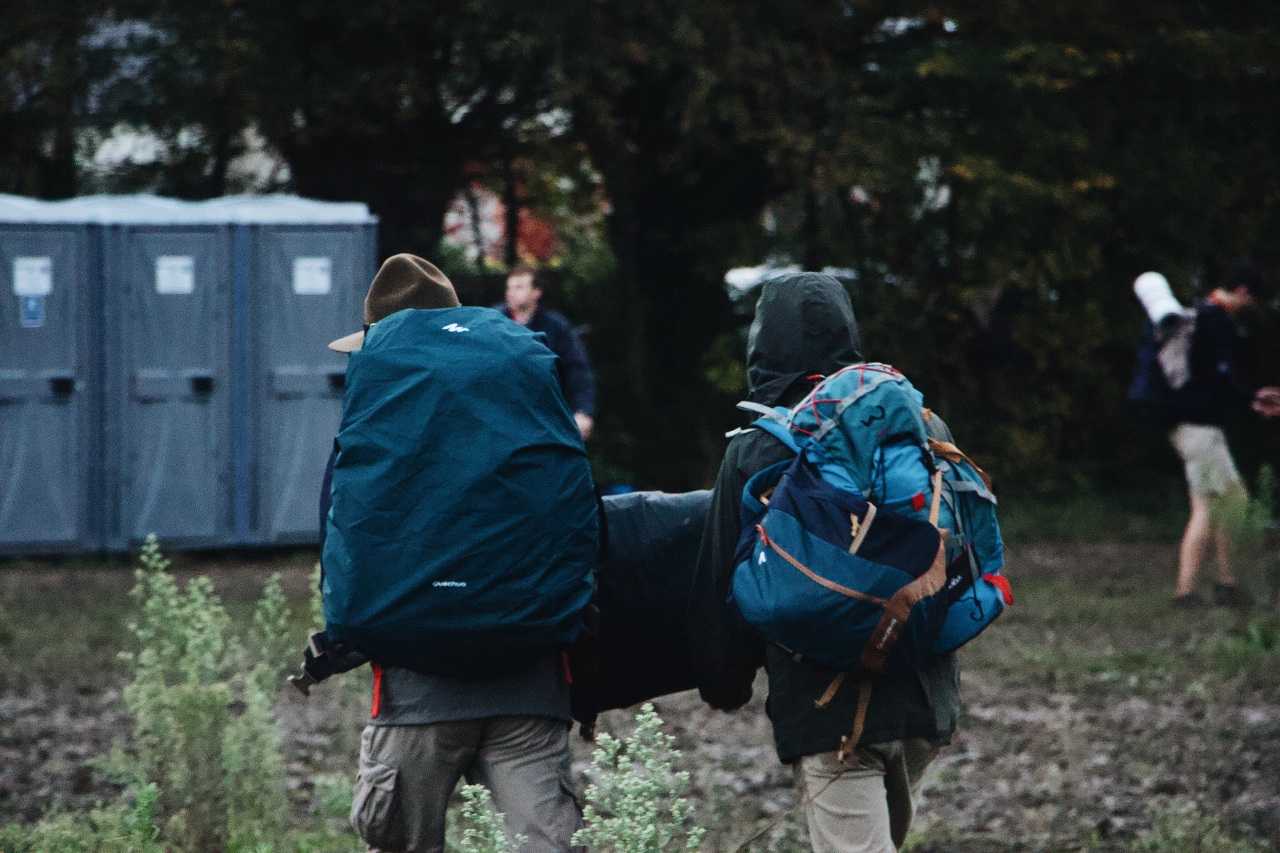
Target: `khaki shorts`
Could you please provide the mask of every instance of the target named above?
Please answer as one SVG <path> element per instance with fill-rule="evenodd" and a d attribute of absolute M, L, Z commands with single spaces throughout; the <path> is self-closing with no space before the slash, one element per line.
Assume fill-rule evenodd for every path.
<path fill-rule="evenodd" d="M 1191 424 L 1181 424 L 1170 431 L 1170 441 L 1183 460 L 1189 489 L 1192 494 L 1207 497 L 1218 497 L 1243 488 L 1243 482 L 1233 460 L 1224 433 L 1220 427 Z"/>

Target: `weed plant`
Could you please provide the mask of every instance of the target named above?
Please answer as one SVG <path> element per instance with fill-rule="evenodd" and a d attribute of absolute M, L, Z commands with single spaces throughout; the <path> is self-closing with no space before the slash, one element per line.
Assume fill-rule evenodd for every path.
<path fill-rule="evenodd" d="M 522 848 L 527 839 L 521 834 L 509 839 L 504 828 L 504 815 L 495 810 L 489 790 L 481 785 L 465 785 L 461 790 L 462 802 L 462 832 L 458 847 L 459 853 L 511 853 Z"/>
<path fill-rule="evenodd" d="M 165 853 L 167 846 L 161 842 L 156 825 L 156 809 L 158 791 L 154 785 L 146 784 L 136 789 L 132 797 L 113 804 L 93 809 L 87 814 L 60 813 L 48 817 L 33 828 L 15 824 L 0 828 L 0 851 L 7 853 Z"/>
<path fill-rule="evenodd" d="M 55 814 L 35 826 L 0 829 L 0 849 L 6 853 L 169 853 L 307 851 L 350 850 L 354 845 L 350 834 L 290 831 L 282 745 L 273 705 L 282 662 L 291 658 L 290 612 L 278 576 L 268 581 L 246 631 L 239 635 L 208 577 L 195 577 L 183 588 L 174 577 L 155 537 L 146 538 L 132 591 L 131 650 L 122 655 L 130 677 L 123 698 L 132 721 L 131 740 L 99 764 L 129 786 L 121 800 L 83 815 Z M 705 832 L 694 824 L 692 804 L 686 799 L 690 774 L 675 769 L 680 756 L 652 705 L 646 704 L 637 715 L 634 733 L 621 740 L 602 733 L 595 750 L 582 827 L 574 841 L 602 852 L 645 853 L 698 849 Z M 494 812 L 488 790 L 468 785 L 462 789 L 461 829 L 451 847 L 462 853 L 502 853 L 519 848 L 524 839 L 507 839 L 502 815 Z M 324 818 L 343 813 L 350 804 L 350 779 L 333 775 L 317 778 L 317 798 Z M 312 619 L 321 621 L 319 592 L 313 592 Z"/>
<path fill-rule="evenodd" d="M 689 773 L 674 770 L 681 754 L 674 747 L 674 738 L 662 730 L 663 722 L 651 703 L 644 703 L 636 717 L 636 728 L 629 737 L 618 739 L 606 733 L 600 734 L 592 758 L 592 782 L 585 793 L 584 826 L 575 833 L 572 842 L 602 853 L 661 853 L 678 850 L 697 851 L 706 831 L 695 825 L 692 805 L 684 796 L 689 790 Z M 506 853 L 521 848 L 525 840 L 519 836 L 509 840 L 503 825 L 503 815 L 494 811 L 489 791 L 480 785 L 463 786 L 462 832 L 458 850 L 462 853 Z"/>
<path fill-rule="evenodd" d="M 645 703 L 637 714 L 635 732 L 622 740 L 605 733 L 600 734 L 593 755 L 592 781 L 587 789 L 584 816 L 585 826 L 574 835 L 573 843 L 587 846 L 594 850 L 621 853 L 662 853 L 666 851 L 698 849 L 706 830 L 694 825 L 692 804 L 685 798 L 691 779 L 687 772 L 674 770 L 681 754 L 674 748 L 674 737 L 662 731 L 662 721 L 651 703 Z"/>
<path fill-rule="evenodd" d="M 246 636 L 234 637 L 229 616 L 207 577 L 196 577 L 182 589 L 173 576 L 154 536 L 146 537 L 131 594 L 136 612 L 129 626 L 133 649 L 122 654 L 131 678 L 122 695 L 133 725 L 128 749 L 120 746 L 100 766 L 129 785 L 125 801 L 94 810 L 86 820 L 57 815 L 28 830 L 9 832 L 0 848 L 8 851 L 227 851 L 234 853 L 269 850 L 284 836 L 288 813 L 281 736 L 272 708 L 282 652 L 288 642 L 289 610 L 277 575 L 268 580 Z"/>

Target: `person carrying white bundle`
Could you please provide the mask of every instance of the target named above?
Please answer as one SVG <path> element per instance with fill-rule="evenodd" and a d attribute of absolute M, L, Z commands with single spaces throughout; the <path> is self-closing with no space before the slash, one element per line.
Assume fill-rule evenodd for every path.
<path fill-rule="evenodd" d="M 1206 604 L 1195 590 L 1204 553 L 1211 538 L 1215 540 L 1218 581 L 1214 589 L 1214 603 L 1223 606 L 1247 603 L 1249 597 L 1240 590 L 1231 568 L 1229 533 L 1215 517 L 1214 510 L 1223 499 L 1245 497 L 1245 487 L 1232 458 L 1223 429 L 1234 414 L 1247 408 L 1267 418 L 1280 416 L 1280 387 L 1252 388 L 1242 383 L 1236 368 L 1240 334 L 1236 324 L 1243 313 L 1264 303 L 1269 293 L 1266 281 L 1254 266 L 1238 260 L 1222 284 L 1192 308 L 1184 308 L 1174 296 L 1163 274 L 1145 272 L 1134 281 L 1134 291 L 1152 323 L 1152 336 L 1141 358 L 1129 399 L 1144 403 L 1169 430 L 1169 439 L 1185 465 L 1191 513 L 1181 540 L 1174 606 L 1192 608 Z"/>

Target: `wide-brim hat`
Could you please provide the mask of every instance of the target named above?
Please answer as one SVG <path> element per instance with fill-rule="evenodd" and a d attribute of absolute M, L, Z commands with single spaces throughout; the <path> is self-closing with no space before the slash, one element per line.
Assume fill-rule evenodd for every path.
<path fill-rule="evenodd" d="M 458 307 L 460 303 L 452 283 L 446 275 L 428 260 L 412 254 L 400 253 L 386 259 L 373 279 L 365 298 L 363 308 L 364 328 L 329 343 L 328 348 L 337 352 L 350 353 L 361 349 L 367 329 L 372 324 L 398 311 L 410 308 L 432 309 Z"/>

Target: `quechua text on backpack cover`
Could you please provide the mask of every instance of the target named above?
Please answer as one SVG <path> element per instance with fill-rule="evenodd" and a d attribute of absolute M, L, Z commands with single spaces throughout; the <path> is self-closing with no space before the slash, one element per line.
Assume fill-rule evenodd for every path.
<path fill-rule="evenodd" d="M 582 612 L 592 597 L 598 533 L 597 506 L 585 449 L 558 382 L 555 356 L 536 335 L 489 308 L 411 309 L 395 313 L 370 328 L 362 349 L 350 355 L 323 555 L 325 627 L 331 637 L 360 650 L 381 663 L 458 676 L 481 676 L 513 668 L 573 642 L 582 630 Z"/>

